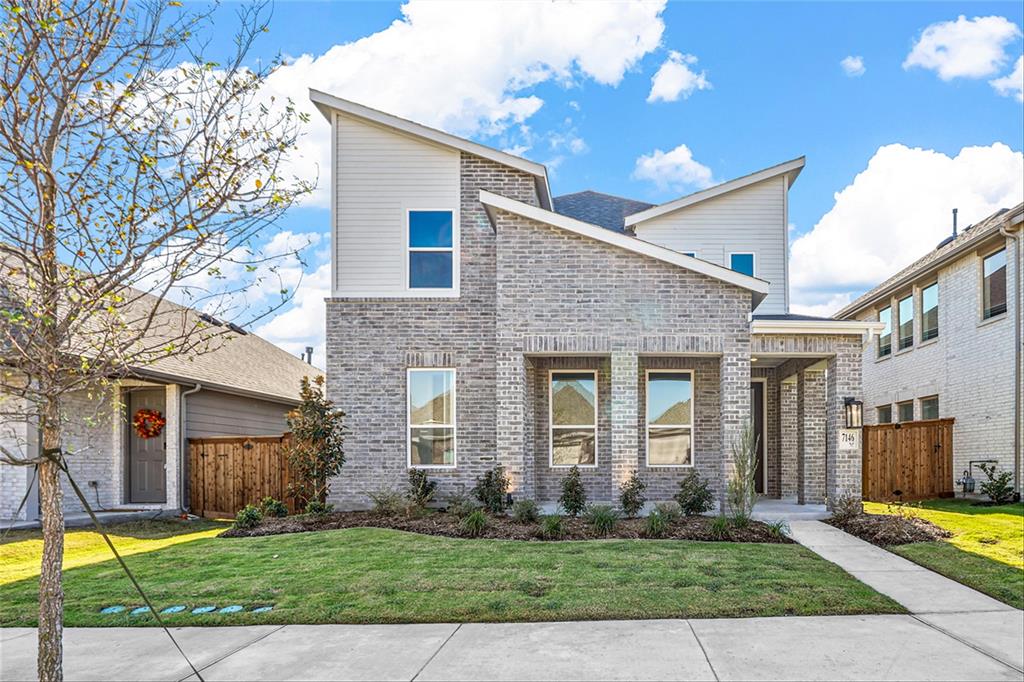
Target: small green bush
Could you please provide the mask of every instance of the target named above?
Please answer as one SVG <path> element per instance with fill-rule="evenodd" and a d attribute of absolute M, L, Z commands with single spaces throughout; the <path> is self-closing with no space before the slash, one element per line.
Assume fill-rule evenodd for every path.
<path fill-rule="evenodd" d="M 395 490 L 387 488 L 382 488 L 377 490 L 369 491 L 365 493 L 372 503 L 372 512 L 379 517 L 391 517 L 399 515 L 405 507 L 405 500 L 402 494 Z"/>
<path fill-rule="evenodd" d="M 527 523 L 535 523 L 539 520 L 540 514 L 539 508 L 535 501 L 528 499 L 515 501 L 512 508 L 512 517 L 515 522 L 524 524 Z"/>
<path fill-rule="evenodd" d="M 418 506 L 425 507 L 432 501 L 435 495 L 437 484 L 435 481 L 430 481 L 425 470 L 412 468 L 408 471 L 408 481 L 409 485 L 406 495 L 409 501 Z"/>
<path fill-rule="evenodd" d="M 655 509 L 664 519 L 670 525 L 679 521 L 682 516 L 682 511 L 680 505 L 674 501 L 667 501 L 665 502 L 661 502 L 655 505 Z"/>
<path fill-rule="evenodd" d="M 980 491 L 989 497 L 993 504 L 1001 505 L 1013 502 L 1014 490 L 1011 482 L 1012 478 L 1012 471 L 1004 471 L 997 473 L 997 466 L 993 464 L 980 463 L 979 466 L 985 474 L 988 480 L 980 484 Z"/>
<path fill-rule="evenodd" d="M 478 478 L 472 492 L 486 510 L 496 514 L 502 513 L 506 507 L 507 495 L 510 483 L 502 466 L 498 466 L 485 472 L 483 476 Z"/>
<path fill-rule="evenodd" d="M 669 522 L 661 512 L 656 509 L 649 514 L 645 519 L 644 536 L 651 538 L 662 538 L 667 534 L 669 527 Z"/>
<path fill-rule="evenodd" d="M 558 515 L 547 515 L 541 519 L 540 535 L 543 539 L 550 540 L 557 540 L 562 538 L 565 533 L 562 517 Z"/>
<path fill-rule="evenodd" d="M 234 528 L 245 529 L 249 529 L 254 528 L 260 524 L 263 518 L 263 514 L 259 507 L 249 504 L 237 512 L 233 525 Z"/>
<path fill-rule="evenodd" d="M 715 540 L 723 541 L 730 539 L 730 520 L 724 516 L 718 516 L 711 522 L 710 533 Z"/>
<path fill-rule="evenodd" d="M 463 534 L 469 537 L 480 537 L 488 527 L 489 519 L 482 509 L 477 509 L 462 519 L 460 524 Z"/>
<path fill-rule="evenodd" d="M 789 529 L 789 525 L 784 519 L 780 519 L 773 522 L 766 523 L 769 534 L 776 539 L 781 539 L 787 536 Z"/>
<path fill-rule="evenodd" d="M 312 499 L 307 502 L 305 510 L 305 514 L 316 516 L 323 516 L 333 511 L 333 505 L 325 503 L 317 499 Z"/>
<path fill-rule="evenodd" d="M 617 523 L 619 517 L 618 512 L 608 505 L 592 505 L 586 509 L 585 516 L 585 520 L 598 535 L 605 536 L 609 535 L 614 529 Z"/>
<path fill-rule="evenodd" d="M 586 507 L 586 492 L 582 482 L 579 468 L 576 466 L 572 466 L 567 475 L 562 482 L 562 493 L 559 499 L 559 503 L 563 510 L 570 516 L 574 518 L 578 516 Z"/>
<path fill-rule="evenodd" d="M 688 516 L 698 515 L 711 510 L 714 506 L 713 495 L 706 480 L 701 478 L 696 471 L 690 470 L 680 483 L 675 499 L 683 513 Z"/>
<path fill-rule="evenodd" d="M 264 517 L 271 517 L 282 518 L 287 516 L 288 512 L 287 506 L 282 502 L 268 496 L 263 498 L 259 506 Z"/>
<path fill-rule="evenodd" d="M 629 478 L 620 487 L 620 492 L 619 499 L 621 508 L 627 517 L 632 518 L 636 517 L 643 507 L 646 502 L 645 492 L 647 485 L 634 471 Z"/>
<path fill-rule="evenodd" d="M 860 497 L 848 494 L 844 494 L 837 498 L 832 505 L 832 512 L 831 516 L 833 520 L 841 524 L 845 524 L 863 513 L 863 504 Z"/>

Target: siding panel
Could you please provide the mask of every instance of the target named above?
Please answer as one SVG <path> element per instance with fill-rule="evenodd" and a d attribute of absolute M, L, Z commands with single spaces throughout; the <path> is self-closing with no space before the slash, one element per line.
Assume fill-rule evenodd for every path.
<path fill-rule="evenodd" d="M 188 438 L 204 438 L 222 436 L 253 436 L 281 434 L 288 430 L 284 414 L 290 409 L 287 405 L 211 391 L 202 391 L 186 397 L 186 426 Z"/>

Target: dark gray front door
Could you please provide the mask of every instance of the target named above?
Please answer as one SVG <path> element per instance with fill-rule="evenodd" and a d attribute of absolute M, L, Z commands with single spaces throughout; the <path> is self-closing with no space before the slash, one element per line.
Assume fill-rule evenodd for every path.
<path fill-rule="evenodd" d="M 133 503 L 162 503 L 166 501 L 165 471 L 165 443 L 166 427 L 160 435 L 152 438 L 140 438 L 132 426 L 132 420 L 137 410 L 142 409 L 156 410 L 165 415 L 165 393 L 163 389 L 134 390 L 129 394 L 128 409 L 128 473 L 129 501 Z"/>
<path fill-rule="evenodd" d="M 765 476 L 765 451 L 764 422 L 764 382 L 755 381 L 751 383 L 751 392 L 750 409 L 752 418 L 754 435 L 757 439 L 757 463 L 755 471 L 755 489 L 758 494 L 765 494 L 764 484 Z"/>

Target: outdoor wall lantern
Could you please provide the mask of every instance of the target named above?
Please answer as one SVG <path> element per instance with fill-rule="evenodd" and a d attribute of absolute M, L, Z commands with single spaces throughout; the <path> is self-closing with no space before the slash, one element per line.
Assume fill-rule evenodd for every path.
<path fill-rule="evenodd" d="M 847 429 L 860 428 L 863 426 L 862 416 L 863 418 L 863 402 L 851 397 L 844 398 L 845 418 L 845 424 Z"/>

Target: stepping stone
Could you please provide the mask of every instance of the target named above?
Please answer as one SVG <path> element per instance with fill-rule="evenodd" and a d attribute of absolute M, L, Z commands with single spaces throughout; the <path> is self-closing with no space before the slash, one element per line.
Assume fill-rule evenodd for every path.
<path fill-rule="evenodd" d="M 130 615 L 139 615 L 150 612 L 149 606 L 142 606 L 134 609 L 130 612 Z"/>
<path fill-rule="evenodd" d="M 187 606 L 181 605 L 176 605 L 165 608 L 159 612 L 162 614 L 172 614 L 181 612 L 185 610 Z"/>
<path fill-rule="evenodd" d="M 109 615 L 119 613 L 125 610 L 125 607 L 120 605 L 115 605 L 113 606 L 109 606 L 101 609 L 100 613 Z"/>
<path fill-rule="evenodd" d="M 272 604 L 269 606 L 265 606 L 257 607 L 252 609 L 251 613 L 263 613 L 271 611 L 273 608 Z"/>
<path fill-rule="evenodd" d="M 220 614 L 225 614 L 236 613 L 242 611 L 243 607 L 239 605 L 232 605 L 221 608 L 218 612 Z"/>
<path fill-rule="evenodd" d="M 215 610 L 217 608 L 214 606 L 204 606 L 195 608 L 190 612 L 194 615 L 197 615 L 209 613 Z"/>

